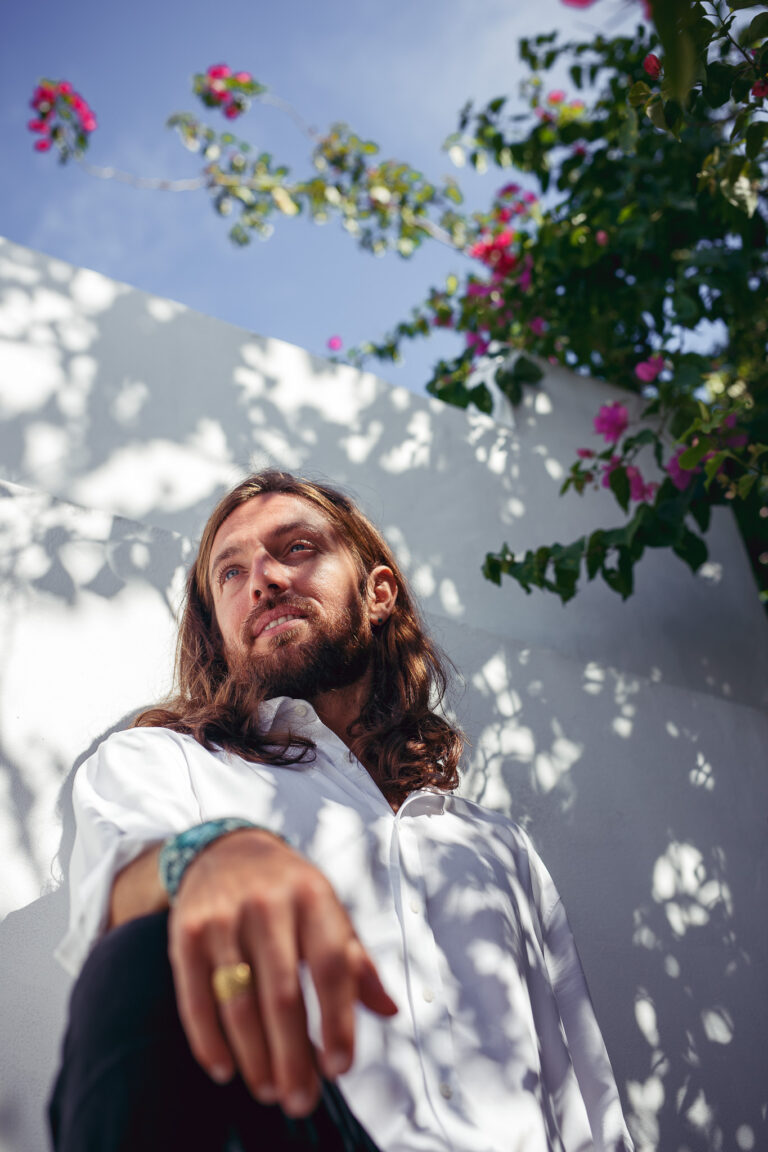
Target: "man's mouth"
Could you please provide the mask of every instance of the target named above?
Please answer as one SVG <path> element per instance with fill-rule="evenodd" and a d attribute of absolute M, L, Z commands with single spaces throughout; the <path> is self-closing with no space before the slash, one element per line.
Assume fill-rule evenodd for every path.
<path fill-rule="evenodd" d="M 271 621 L 262 629 L 260 634 L 263 634 L 272 630 L 287 622 L 291 622 L 302 618 L 295 614 L 281 616 L 276 619 Z"/>
<path fill-rule="evenodd" d="M 290 611 L 275 609 L 267 612 L 258 620 L 252 634 L 254 640 L 260 636 L 279 631 L 295 623 L 299 620 L 304 619 L 306 614 L 298 609 Z"/>

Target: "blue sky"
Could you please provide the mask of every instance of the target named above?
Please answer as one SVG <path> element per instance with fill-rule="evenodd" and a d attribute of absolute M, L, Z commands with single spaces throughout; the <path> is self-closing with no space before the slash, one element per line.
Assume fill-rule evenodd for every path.
<path fill-rule="evenodd" d="M 200 110 L 191 93 L 191 74 L 219 61 L 249 71 L 319 128 L 341 119 L 382 146 L 383 156 L 399 156 L 436 178 L 450 171 L 468 185 L 471 206 L 481 206 L 508 174 L 466 178 L 466 170 L 457 173 L 440 147 L 468 97 L 480 102 L 500 94 L 515 94 L 523 72 L 516 53 L 519 36 L 560 28 L 566 37 L 621 31 L 636 23 L 639 9 L 631 0 L 601 0 L 587 11 L 573 10 L 554 0 L 396 0 L 283 1 L 233 0 L 215 10 L 209 0 L 136 0 L 130 5 L 107 6 L 102 0 L 39 1 L 36 5 L 6 4 L 0 16 L 0 233 L 12 240 L 183 303 L 263 335 L 279 337 L 323 355 L 329 335 L 339 333 L 347 345 L 381 335 L 451 271 L 463 267 L 464 258 L 431 243 L 409 262 L 392 255 L 377 259 L 360 252 L 335 222 L 320 228 L 303 219 L 280 219 L 270 240 L 239 251 L 227 240 L 227 222 L 214 214 L 205 194 L 143 191 L 95 178 L 33 151 L 28 101 L 39 76 L 70 80 L 92 106 L 100 122 L 87 158 L 139 174 L 172 178 L 196 175 L 200 163 L 164 125 L 171 111 Z M 286 159 L 299 172 L 308 170 L 309 144 L 279 110 L 256 103 L 236 127 L 244 137 Z M 449 334 L 409 349 L 404 365 L 374 367 L 384 377 L 419 390 L 435 357 L 458 348 Z"/>

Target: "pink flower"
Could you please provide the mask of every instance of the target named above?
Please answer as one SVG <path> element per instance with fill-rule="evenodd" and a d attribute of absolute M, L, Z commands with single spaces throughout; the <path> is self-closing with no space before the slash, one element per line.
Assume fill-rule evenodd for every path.
<path fill-rule="evenodd" d="M 47 85 L 40 85 L 35 89 L 31 103 L 33 107 L 39 108 L 41 104 L 46 104 L 51 105 L 56 101 L 57 92 L 51 87 Z"/>
<path fill-rule="evenodd" d="M 586 146 L 582 143 L 578 143 L 573 146 L 572 151 L 573 155 L 583 156 L 587 154 L 587 150 Z"/>
<path fill-rule="evenodd" d="M 58 86 L 59 92 L 64 95 L 72 93 L 73 89 L 71 83 L 65 81 L 61 81 Z"/>
<path fill-rule="evenodd" d="M 653 79 L 657 79 L 661 72 L 661 62 L 658 56 L 654 53 L 650 53 L 643 59 L 643 67 L 647 74 Z"/>
<path fill-rule="evenodd" d="M 487 297 L 493 290 L 493 285 L 479 281 L 469 280 L 466 291 L 468 296 Z"/>
<path fill-rule="evenodd" d="M 253 80 L 251 73 L 245 71 L 241 71 L 234 74 L 234 80 L 241 84 L 245 84 L 249 83 Z"/>
<path fill-rule="evenodd" d="M 667 463 L 666 470 L 672 482 L 677 489 L 681 491 L 685 490 L 688 486 L 694 474 L 694 470 L 687 470 L 682 468 L 679 463 L 679 458 L 686 450 L 687 445 L 683 445 Z"/>
<path fill-rule="evenodd" d="M 642 501 L 646 499 L 646 486 L 641 473 L 637 467 L 632 465 L 627 465 L 626 471 L 630 486 L 630 499 L 634 501 Z"/>
<path fill-rule="evenodd" d="M 591 6 L 596 0 L 562 0 L 562 3 L 568 6 L 581 9 Z"/>
<path fill-rule="evenodd" d="M 617 456 L 612 456 L 609 462 L 603 464 L 603 475 L 601 483 L 603 487 L 608 488 L 610 487 L 610 474 L 618 467 L 621 462 L 621 457 Z"/>
<path fill-rule="evenodd" d="M 628 410 L 616 400 L 610 405 L 603 405 L 594 419 L 594 428 L 596 433 L 603 435 L 607 443 L 614 443 L 618 441 L 625 431 L 628 424 Z"/>
<path fill-rule="evenodd" d="M 599 229 L 595 234 L 595 240 L 598 245 L 602 247 L 606 246 L 609 242 L 609 238 L 608 234 L 605 230 Z"/>
<path fill-rule="evenodd" d="M 211 65 L 207 70 L 207 75 L 213 79 L 228 78 L 231 74 L 231 69 L 225 64 Z"/>
<path fill-rule="evenodd" d="M 93 115 L 88 115 L 83 118 L 81 122 L 83 130 L 89 133 L 95 130 L 97 126 L 97 121 Z"/>
<path fill-rule="evenodd" d="M 652 8 L 653 4 L 653 0 L 643 0 L 643 5 L 645 18 L 649 21 L 653 19 L 653 13 Z"/>
<path fill-rule="evenodd" d="M 547 103 L 554 104 L 562 103 L 566 97 L 565 91 L 557 89 L 550 92 L 547 96 Z"/>
<path fill-rule="evenodd" d="M 646 502 L 654 498 L 658 486 L 654 483 L 646 484 L 639 469 L 633 465 L 626 465 L 625 470 L 629 483 L 631 500 L 639 502 Z M 612 456 L 610 461 L 605 465 L 601 483 L 603 487 L 610 488 L 610 475 L 621 463 L 621 457 Z"/>
<path fill-rule="evenodd" d="M 751 90 L 751 95 L 757 99 L 763 99 L 768 97 L 768 79 L 756 81 Z"/>
<path fill-rule="evenodd" d="M 498 220 L 503 223 L 507 223 L 512 219 L 513 215 L 512 208 L 507 207 L 496 209 L 495 215 Z"/>
<path fill-rule="evenodd" d="M 520 186 L 515 183 L 509 183 L 500 189 L 497 194 L 497 198 L 510 197 L 518 194 L 520 190 Z"/>
<path fill-rule="evenodd" d="M 223 108 L 224 116 L 229 119 L 234 119 L 238 117 L 242 110 L 239 105 L 234 102 L 230 102 Z"/>
<path fill-rule="evenodd" d="M 518 278 L 518 284 L 522 291 L 526 292 L 530 289 L 532 281 L 532 269 L 533 263 L 532 259 L 529 255 L 526 259 L 523 269 Z"/>
<path fill-rule="evenodd" d="M 343 339 L 338 335 L 332 335 L 327 341 L 327 345 L 328 349 L 334 352 L 339 351 L 343 345 Z"/>
<path fill-rule="evenodd" d="M 475 257 L 491 269 L 496 279 L 501 279 L 507 276 L 517 265 L 517 256 L 508 250 L 515 237 L 513 232 L 507 229 L 494 236 L 485 233 L 469 250 L 469 255 Z"/>
<path fill-rule="evenodd" d="M 570 105 L 571 110 L 575 112 L 580 112 L 584 110 L 585 106 L 584 101 L 578 99 L 571 102 Z"/>
<path fill-rule="evenodd" d="M 540 316 L 536 316 L 530 320 L 529 325 L 530 328 L 533 333 L 538 336 L 544 334 L 547 328 L 546 320 Z"/>
<path fill-rule="evenodd" d="M 522 198 L 525 203 L 530 205 L 538 202 L 538 197 L 533 193 L 529 191 L 524 191 L 522 197 Z"/>
<path fill-rule="evenodd" d="M 487 352 L 490 342 L 478 333 L 470 331 L 466 333 L 466 346 L 474 350 L 474 355 L 481 356 Z"/>
<path fill-rule="evenodd" d="M 35 150 L 42 152 L 48 151 L 52 145 L 50 138 L 42 138 L 35 141 L 34 146 Z"/>
<path fill-rule="evenodd" d="M 646 361 L 638 363 L 635 368 L 635 374 L 643 383 L 649 383 L 655 380 L 664 367 L 664 360 L 663 356 L 658 355 L 650 358 Z"/>
<path fill-rule="evenodd" d="M 578 448 L 577 451 L 577 455 L 582 459 L 588 459 L 593 458 L 595 454 L 593 450 L 588 449 L 584 448 Z"/>
<path fill-rule="evenodd" d="M 28 122 L 28 127 L 30 131 L 44 133 L 48 131 L 48 126 L 45 120 L 39 119 L 34 119 L 29 121 Z"/>

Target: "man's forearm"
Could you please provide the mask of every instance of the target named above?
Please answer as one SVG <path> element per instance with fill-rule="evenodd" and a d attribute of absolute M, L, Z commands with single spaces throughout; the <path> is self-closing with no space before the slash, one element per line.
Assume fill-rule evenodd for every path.
<path fill-rule="evenodd" d="M 165 909 L 169 906 L 169 901 L 158 875 L 158 858 L 162 845 L 158 843 L 152 846 L 135 859 L 119 872 L 114 882 L 110 898 L 108 928 L 113 928 L 133 919 Z"/>

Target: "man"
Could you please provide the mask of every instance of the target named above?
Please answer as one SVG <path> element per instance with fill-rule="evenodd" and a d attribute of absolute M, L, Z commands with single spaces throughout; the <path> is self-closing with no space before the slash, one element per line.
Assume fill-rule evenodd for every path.
<path fill-rule="evenodd" d="M 454 796 L 462 734 L 435 710 L 447 685 L 443 665 L 425 633 L 395 557 L 373 525 L 339 491 L 269 470 L 246 479 L 222 500 L 208 521 L 189 579 L 177 654 L 178 693 L 168 704 L 140 715 L 131 731 L 113 734 L 79 770 L 74 789 L 77 835 L 72 864 L 70 929 L 58 956 L 73 973 L 86 963 L 74 992 L 62 1068 L 50 1112 L 57 1150 L 178 1149 L 379 1148 L 382 1152 L 631 1150 L 614 1081 L 568 926 L 552 881 L 524 834 L 500 816 Z"/>

